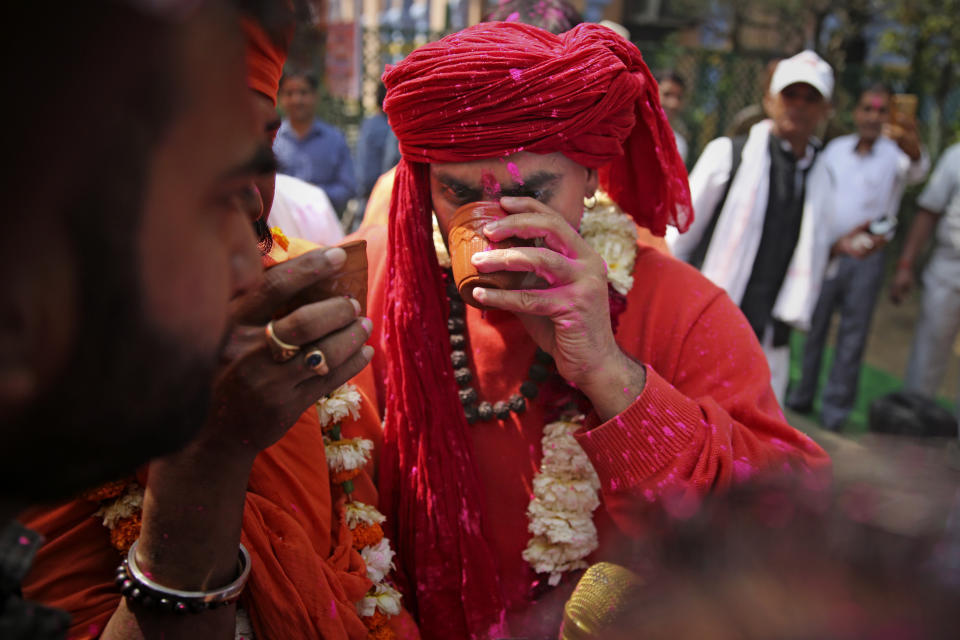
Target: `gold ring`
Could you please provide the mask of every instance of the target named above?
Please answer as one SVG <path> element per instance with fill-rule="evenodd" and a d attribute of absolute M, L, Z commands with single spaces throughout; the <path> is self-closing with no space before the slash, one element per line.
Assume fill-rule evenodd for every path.
<path fill-rule="evenodd" d="M 321 376 L 325 375 L 329 372 L 329 368 L 327 364 L 325 354 L 318 348 L 314 348 L 305 354 L 304 359 L 306 364 L 309 369 L 313 370 L 316 374 Z"/>
<path fill-rule="evenodd" d="M 267 342 L 273 358 L 277 362 L 284 362 L 294 357 L 301 347 L 287 343 L 279 339 L 276 335 L 274 330 L 273 321 L 270 321 L 266 326 L 265 331 Z"/>

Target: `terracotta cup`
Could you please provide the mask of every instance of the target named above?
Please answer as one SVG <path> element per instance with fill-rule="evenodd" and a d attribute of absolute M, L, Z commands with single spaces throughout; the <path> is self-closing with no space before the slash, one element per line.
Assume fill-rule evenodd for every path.
<path fill-rule="evenodd" d="M 475 253 L 495 249 L 500 249 L 521 246 L 534 246 L 534 241 L 514 238 L 492 244 L 483 233 L 483 228 L 489 223 L 509 215 L 496 202 L 473 202 L 460 207 L 454 214 L 450 222 L 448 242 L 452 265 L 454 279 L 460 295 L 464 302 L 478 308 L 484 308 L 473 296 L 473 289 L 477 287 L 518 290 L 547 287 L 547 283 L 532 272 L 520 271 L 501 271 L 489 273 L 480 273 L 470 260 Z"/>
<path fill-rule="evenodd" d="M 339 245 L 347 254 L 345 263 L 340 270 L 333 275 L 302 290 L 278 313 L 276 317 L 281 317 L 304 305 L 323 300 L 336 296 L 348 296 L 357 300 L 361 306 L 361 315 L 365 317 L 367 308 L 368 268 L 365 240 L 358 240 Z"/>

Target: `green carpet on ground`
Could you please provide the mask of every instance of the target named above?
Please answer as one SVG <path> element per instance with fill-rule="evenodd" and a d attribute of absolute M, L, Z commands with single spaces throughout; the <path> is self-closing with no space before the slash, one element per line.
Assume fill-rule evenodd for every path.
<path fill-rule="evenodd" d="M 902 389 L 902 378 L 864 363 L 861 370 L 856 401 L 852 412 L 848 419 L 844 432 L 853 434 L 867 431 L 868 424 L 869 406 L 874 399 L 898 390 Z M 800 383 L 802 356 L 806 335 L 798 331 L 793 331 L 791 339 L 790 385 Z M 818 392 L 814 401 L 814 416 L 818 418 L 821 405 L 820 393 L 824 387 L 833 360 L 834 352 L 833 348 L 826 348 L 821 368 Z M 954 405 L 949 399 L 940 397 L 937 402 L 954 412 Z"/>

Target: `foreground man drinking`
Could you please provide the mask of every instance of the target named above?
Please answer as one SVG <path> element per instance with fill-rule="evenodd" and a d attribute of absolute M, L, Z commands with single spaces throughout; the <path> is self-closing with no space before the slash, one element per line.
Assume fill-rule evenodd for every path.
<path fill-rule="evenodd" d="M 559 36 L 520 23 L 478 25 L 421 48 L 383 76 L 388 92 L 384 106 L 404 154 L 396 175 L 388 227 L 365 230 L 372 262 L 370 311 L 385 428 L 379 490 L 396 539 L 400 567 L 409 581 L 406 604 L 415 606 L 424 637 L 555 636 L 560 617 L 534 604 L 571 573 L 644 532 L 645 512 L 661 504 L 681 514 L 696 506 L 699 496 L 768 469 L 793 469 L 818 481 L 830 462 L 816 445 L 785 423 L 773 394 L 763 353 L 746 320 L 726 295 L 689 267 L 636 243 L 634 222 L 662 235 L 668 222 L 684 229 L 691 220 L 685 171 L 657 97 L 657 88 L 636 47 L 602 26 L 585 24 Z M 539 239 L 539 246 L 490 250 L 472 258 L 479 272 L 528 271 L 542 279 L 547 288 L 516 290 L 475 289 L 473 295 L 486 311 L 465 307 L 443 266 L 453 213 L 473 201 L 495 201 L 511 215 L 484 228 L 488 240 Z M 598 184 L 628 216 L 616 216 L 595 194 Z M 431 236 L 431 210 L 436 214 L 438 243 Z"/>

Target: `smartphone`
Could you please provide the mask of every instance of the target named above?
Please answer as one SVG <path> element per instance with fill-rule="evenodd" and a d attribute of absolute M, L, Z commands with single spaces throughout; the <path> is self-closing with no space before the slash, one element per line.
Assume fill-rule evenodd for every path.
<path fill-rule="evenodd" d="M 916 118 L 918 99 L 915 94 L 893 94 L 891 97 L 889 118 L 891 123 L 896 124 L 904 122 L 913 122 Z"/>

